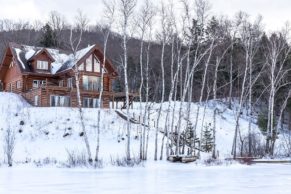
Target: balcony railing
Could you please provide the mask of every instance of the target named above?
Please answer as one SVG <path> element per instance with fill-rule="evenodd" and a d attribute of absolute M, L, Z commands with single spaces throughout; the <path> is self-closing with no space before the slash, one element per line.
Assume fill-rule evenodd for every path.
<path fill-rule="evenodd" d="M 43 84 L 38 87 L 33 88 L 26 92 L 26 93 L 33 92 L 40 90 L 47 90 L 56 91 L 73 92 L 77 92 L 77 91 L 76 87 L 59 86 L 58 84 L 50 83 L 45 83 L 47 84 Z M 80 88 L 80 92 L 83 94 L 98 94 L 101 92 L 98 90 L 86 90 L 82 88 L 82 85 Z M 107 91 L 103 91 L 103 95 L 112 95 L 114 92 Z"/>

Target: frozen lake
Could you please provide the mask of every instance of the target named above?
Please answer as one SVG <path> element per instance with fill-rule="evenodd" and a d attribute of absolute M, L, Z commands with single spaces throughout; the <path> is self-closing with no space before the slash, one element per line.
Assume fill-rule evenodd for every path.
<path fill-rule="evenodd" d="M 227 166 L 205 167 L 192 165 L 161 163 L 134 168 L 119 168 L 107 167 L 100 170 L 77 169 L 40 168 L 20 167 L 8 168 L 4 167 L 0 168 L 0 193 L 3 194 L 62 194 L 108 194 L 121 194 L 119 193 L 131 194 L 168 193 L 166 194 L 190 193 L 201 194 L 199 193 L 232 194 L 253 194 L 274 194 L 291 193 L 291 165 L 261 165 L 245 166 L 237 165 Z"/>

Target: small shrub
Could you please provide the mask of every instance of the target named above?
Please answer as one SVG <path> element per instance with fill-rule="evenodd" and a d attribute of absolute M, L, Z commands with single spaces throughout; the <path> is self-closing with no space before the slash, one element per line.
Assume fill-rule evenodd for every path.
<path fill-rule="evenodd" d="M 143 166 L 143 161 L 138 157 L 134 157 L 130 159 L 132 160 L 127 160 L 127 158 L 125 157 L 121 157 L 121 158 L 117 156 L 116 158 L 112 158 L 112 156 L 110 161 L 111 163 L 111 165 L 121 167 L 128 167 Z"/>
<path fill-rule="evenodd" d="M 76 167 L 87 166 L 87 164 L 88 164 L 86 155 L 84 151 L 80 152 L 75 151 L 71 151 L 67 150 L 67 157 L 66 166 L 70 168 Z"/>
<path fill-rule="evenodd" d="M 57 162 L 58 161 L 54 158 L 51 158 L 47 157 L 43 159 L 42 162 L 43 165 L 56 164 Z"/>
<path fill-rule="evenodd" d="M 20 125 L 23 126 L 25 124 L 24 121 L 20 121 Z"/>
<path fill-rule="evenodd" d="M 57 164 L 57 160 L 55 158 L 51 158 L 47 157 L 46 158 L 37 160 L 34 160 L 33 162 L 37 167 L 41 167 L 45 165 L 56 164 Z M 27 163 L 31 162 L 31 159 L 26 159 L 25 163 Z"/>
<path fill-rule="evenodd" d="M 85 136 L 84 135 L 84 132 L 80 132 L 79 135 L 81 137 Z"/>
<path fill-rule="evenodd" d="M 104 167 L 104 163 L 102 159 L 97 160 L 99 161 L 95 161 L 94 166 L 96 168 L 103 168 Z"/>
<path fill-rule="evenodd" d="M 203 163 L 207 166 L 218 166 L 223 164 L 223 162 L 221 160 L 217 159 L 210 158 L 203 161 Z"/>
<path fill-rule="evenodd" d="M 262 140 L 262 135 L 257 133 L 251 133 L 249 137 L 249 135 L 242 136 L 242 141 L 240 141 L 239 145 L 240 155 L 243 157 L 251 156 L 254 157 L 263 157 L 265 154 L 265 144 Z M 251 141 L 251 153 L 249 153 L 249 138 Z M 252 155 L 249 155 L 250 154 Z"/>
<path fill-rule="evenodd" d="M 267 130 L 268 122 L 268 117 L 266 113 L 263 113 L 259 114 L 257 121 L 257 123 L 259 127 L 262 132 L 266 133 L 268 129 Z M 274 116 L 273 123 L 273 127 L 277 126 L 276 125 L 276 121 Z"/>

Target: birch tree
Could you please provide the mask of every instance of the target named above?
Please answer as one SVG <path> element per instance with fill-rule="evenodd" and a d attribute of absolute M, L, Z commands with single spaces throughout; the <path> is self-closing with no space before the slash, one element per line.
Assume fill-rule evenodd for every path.
<path fill-rule="evenodd" d="M 158 112 L 156 129 L 155 136 L 155 145 L 154 160 L 157 160 L 158 154 L 158 137 L 160 122 L 161 113 L 163 106 L 165 94 L 165 70 L 164 63 L 165 47 L 167 43 L 168 38 L 167 25 L 167 17 L 168 17 L 165 4 L 162 1 L 161 6 L 161 18 L 160 23 L 161 21 L 161 27 L 162 31 L 160 35 L 161 47 L 161 55 L 160 62 L 162 78 L 162 90 L 160 104 Z M 164 134 L 166 133 L 164 130 Z"/>
<path fill-rule="evenodd" d="M 245 61 L 243 79 L 241 87 L 241 94 L 239 100 L 239 105 L 236 111 L 235 122 L 236 120 L 235 128 L 235 132 L 233 144 L 233 149 L 232 151 L 234 159 L 236 156 L 237 138 L 239 133 L 240 135 L 239 123 L 242 111 L 244 101 L 248 95 L 248 106 L 251 117 L 252 115 L 252 94 L 253 96 L 252 88 L 255 83 L 257 79 L 253 78 L 253 69 L 254 59 L 258 49 L 258 45 L 261 38 L 261 33 L 260 28 L 261 18 L 260 16 L 254 24 L 249 22 L 247 13 L 240 12 L 238 15 L 237 21 L 239 29 L 239 35 L 241 40 L 241 44 L 244 50 Z M 249 121 L 248 129 L 249 155 L 251 155 L 251 135 L 252 131 L 251 128 L 252 118 L 250 118 Z M 247 80 L 249 84 L 247 89 Z"/>
<path fill-rule="evenodd" d="M 250 50 L 245 50 L 245 60 L 243 78 L 241 79 L 243 79 L 241 87 L 240 95 L 239 100 L 239 104 L 237 109 L 235 113 L 235 127 L 233 143 L 232 150 L 232 154 L 234 159 L 236 159 L 237 153 L 237 142 L 238 134 L 240 134 L 239 124 L 241 115 L 242 107 L 246 94 L 245 89 L 246 89 L 245 85 L 246 85 L 247 78 L 247 74 L 249 69 L 248 61 L 249 63 L 249 55 L 248 51 Z M 240 32 L 240 33 L 242 44 L 247 46 L 250 44 L 251 38 L 244 30 L 244 25 L 242 29 Z M 240 12 L 238 15 L 237 22 L 241 24 L 240 25 L 246 24 L 247 22 L 247 18 L 246 20 L 247 15 L 245 15 L 245 13 Z"/>
<path fill-rule="evenodd" d="M 126 104 L 127 124 L 127 138 L 126 153 L 126 157 L 128 161 L 131 159 L 130 148 L 130 130 L 129 109 L 129 94 L 128 77 L 127 73 L 128 67 L 128 51 L 127 47 L 128 35 L 128 30 L 130 23 L 130 19 L 131 21 L 136 5 L 136 0 L 119 0 L 119 12 L 121 16 L 121 19 L 122 37 L 123 59 L 123 63 L 122 61 L 124 73 L 125 90 L 126 96 Z"/>
<path fill-rule="evenodd" d="M 139 90 L 140 110 L 140 114 L 139 119 L 144 118 L 143 115 L 142 104 L 143 100 L 143 96 L 144 78 L 144 46 L 146 33 L 148 33 L 149 27 L 154 16 L 154 9 L 150 0 L 146 0 L 141 8 L 139 13 L 137 16 L 137 20 L 136 22 L 139 30 L 140 50 L 139 56 L 140 70 L 140 83 Z M 140 127 L 139 125 L 140 131 L 140 159 L 144 159 L 143 153 L 144 153 L 143 149 L 145 140 L 145 132 L 146 128 L 141 126 L 143 125 L 142 124 L 140 120 Z"/>
<path fill-rule="evenodd" d="M 167 42 L 170 44 L 171 48 L 171 61 L 170 66 L 171 76 L 170 74 L 171 80 L 171 85 L 168 98 L 168 104 L 166 117 L 164 127 L 164 131 L 161 146 L 160 160 L 164 159 L 163 158 L 164 150 L 164 141 L 167 136 L 166 147 L 166 152 L 167 158 L 169 155 L 169 140 L 171 137 L 173 131 L 171 131 L 171 136 L 169 132 L 170 127 L 169 122 L 170 118 L 170 114 L 173 98 L 175 87 L 179 72 L 181 63 L 177 61 L 175 64 L 175 49 L 177 43 L 178 47 L 178 56 L 182 47 L 179 45 L 178 34 L 178 29 L 175 16 L 174 10 L 174 6 L 173 2 L 171 2 L 168 7 L 167 12 L 168 12 L 168 16 L 166 19 L 166 25 L 163 27 L 166 29 L 167 33 Z M 177 67 L 175 69 L 174 66 L 176 64 Z M 172 119 L 174 119 L 174 116 L 172 116 Z M 172 111 L 174 112 L 174 108 Z"/>
<path fill-rule="evenodd" d="M 108 41 L 111 31 L 112 26 L 114 22 L 116 10 L 116 4 L 115 0 L 107 1 L 103 0 L 103 3 L 105 7 L 104 12 L 104 17 L 105 21 L 103 26 L 101 26 L 103 34 L 104 39 L 103 46 L 103 59 L 102 64 L 100 69 L 101 71 L 101 81 L 99 95 L 98 105 L 97 124 L 97 142 L 96 149 L 95 162 L 99 162 L 100 139 L 100 129 L 101 119 L 102 97 L 104 89 L 104 81 L 103 83 L 106 63 L 107 57 L 106 59 L 107 51 L 107 45 Z"/>
<path fill-rule="evenodd" d="M 266 62 L 268 69 L 268 77 L 270 85 L 269 93 L 268 108 L 268 120 L 267 129 L 266 146 L 266 150 L 267 154 L 273 155 L 275 143 L 277 136 L 277 132 L 274 126 L 275 114 L 274 110 L 275 108 L 275 100 L 278 90 L 284 86 L 291 84 L 285 79 L 291 69 L 286 66 L 286 61 L 290 53 L 290 48 L 288 44 L 289 27 L 287 25 L 285 30 L 277 34 L 275 32 L 269 39 L 267 49 L 267 62 Z"/>
<path fill-rule="evenodd" d="M 71 28 L 70 35 L 70 45 L 73 55 L 72 61 L 73 65 L 74 74 L 76 83 L 77 99 L 78 110 L 80 119 L 83 136 L 87 152 L 88 158 L 89 163 L 92 163 L 92 156 L 89 142 L 86 127 L 84 121 L 84 113 L 82 107 L 82 102 L 80 90 L 80 74 L 79 69 L 77 63 L 79 58 L 80 53 L 78 52 L 82 39 L 83 33 L 86 28 L 88 24 L 88 20 L 86 16 L 80 11 L 78 11 L 78 13 L 76 17 L 75 29 L 74 30 L 72 26 Z"/>

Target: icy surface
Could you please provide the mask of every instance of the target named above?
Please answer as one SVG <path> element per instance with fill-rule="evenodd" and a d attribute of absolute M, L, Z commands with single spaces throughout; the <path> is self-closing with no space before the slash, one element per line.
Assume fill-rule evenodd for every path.
<path fill-rule="evenodd" d="M 49 194 L 53 193 L 62 194 L 94 194 L 98 193 L 107 194 L 164 194 L 186 194 L 190 193 L 201 194 L 246 194 L 289 194 L 291 187 L 291 165 L 265 165 L 243 166 L 238 165 L 228 166 L 208 167 L 180 164 L 173 164 L 161 162 L 157 162 L 144 167 L 134 168 L 112 168 L 92 170 L 93 169 L 76 169 L 20 168 L 0 168 L 0 193 L 7 194 Z"/>

